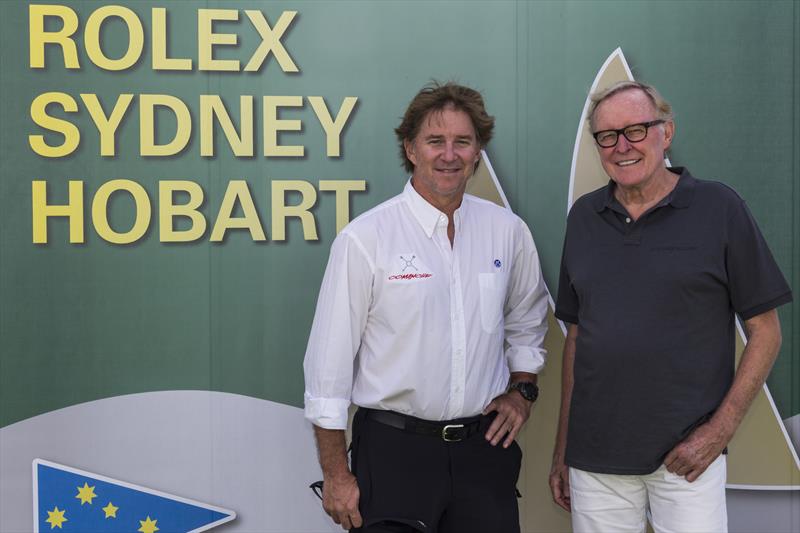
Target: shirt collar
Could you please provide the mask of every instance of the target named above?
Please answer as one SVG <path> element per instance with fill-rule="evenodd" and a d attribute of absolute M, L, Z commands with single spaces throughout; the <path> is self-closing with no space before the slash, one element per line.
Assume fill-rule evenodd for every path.
<path fill-rule="evenodd" d="M 679 174 L 679 179 L 675 187 L 665 198 L 659 205 L 671 205 L 676 208 L 685 208 L 690 206 L 693 199 L 695 186 L 697 181 L 685 167 L 668 167 L 669 171 Z M 615 182 L 610 180 L 603 194 L 597 195 L 594 199 L 593 204 L 596 211 L 600 212 L 607 208 L 611 208 L 615 204 L 619 204 L 614 195 Z"/>
<path fill-rule="evenodd" d="M 404 188 L 403 195 L 415 218 L 422 228 L 428 238 L 431 238 L 437 225 L 443 217 L 444 223 L 447 224 L 447 216 L 422 197 L 413 187 L 410 178 Z M 464 216 L 465 202 L 462 198 L 461 206 L 454 212 L 454 221 L 458 227 L 460 218 Z"/>
<path fill-rule="evenodd" d="M 690 206 L 692 202 L 697 181 L 690 173 L 686 167 L 672 167 L 671 170 L 680 175 L 679 180 L 672 192 L 668 196 L 673 207 L 680 208 L 685 208 Z"/>

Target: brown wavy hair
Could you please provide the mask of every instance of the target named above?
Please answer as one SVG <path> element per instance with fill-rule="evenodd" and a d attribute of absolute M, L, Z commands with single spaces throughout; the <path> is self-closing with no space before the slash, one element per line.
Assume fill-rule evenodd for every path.
<path fill-rule="evenodd" d="M 476 133 L 477 139 L 481 148 L 487 145 L 493 135 L 494 117 L 486 112 L 482 95 L 474 89 L 451 82 L 441 83 L 434 80 L 421 89 L 412 100 L 407 109 L 400 124 L 395 130 L 396 135 L 399 142 L 400 154 L 405 169 L 409 172 L 413 172 L 415 165 L 407 158 L 404 141 L 413 141 L 420 131 L 423 122 L 430 113 L 442 110 L 449 107 L 465 112 L 470 118 Z"/>

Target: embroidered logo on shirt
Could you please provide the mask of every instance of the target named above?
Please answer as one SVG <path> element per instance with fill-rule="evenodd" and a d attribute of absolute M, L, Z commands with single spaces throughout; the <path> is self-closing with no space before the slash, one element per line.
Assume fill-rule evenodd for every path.
<path fill-rule="evenodd" d="M 405 253 L 397 255 L 387 280 L 392 281 L 409 281 L 423 279 L 432 277 L 433 275 L 418 256 L 413 253 Z"/>
<path fill-rule="evenodd" d="M 401 255 L 400 258 L 404 263 L 403 270 L 404 271 L 408 268 L 412 268 L 416 271 L 418 271 L 417 267 L 415 266 L 414 266 L 413 262 L 416 257 L 417 256 L 413 255 L 408 259 Z"/>

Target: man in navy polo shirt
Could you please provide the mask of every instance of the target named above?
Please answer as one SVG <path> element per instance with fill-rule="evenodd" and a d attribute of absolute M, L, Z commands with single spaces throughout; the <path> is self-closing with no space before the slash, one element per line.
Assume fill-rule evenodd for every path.
<path fill-rule="evenodd" d="M 664 157 L 675 132 L 670 106 L 651 85 L 623 81 L 593 96 L 589 118 L 602 166 L 611 179 L 609 185 L 578 199 L 569 213 L 555 315 L 569 324 L 564 353 L 561 414 L 550 482 L 555 502 L 571 512 L 575 532 L 644 532 L 648 507 L 655 532 L 728 531 L 725 498 L 725 449 L 766 378 L 780 348 L 781 336 L 776 308 L 793 297 L 744 201 L 724 184 L 696 179 L 684 168 L 667 168 Z M 734 373 L 735 313 L 742 318 L 748 339 L 738 370 Z"/>

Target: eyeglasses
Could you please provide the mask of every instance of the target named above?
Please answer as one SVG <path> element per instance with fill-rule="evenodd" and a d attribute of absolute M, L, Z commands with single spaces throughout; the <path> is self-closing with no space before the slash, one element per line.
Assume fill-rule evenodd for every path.
<path fill-rule="evenodd" d="M 598 131 L 592 134 L 597 144 L 604 148 L 608 148 L 616 146 L 620 134 L 624 135 L 627 140 L 634 143 L 643 141 L 647 136 L 649 128 L 656 125 L 664 123 L 666 121 L 659 119 L 648 122 L 630 125 L 620 129 L 614 129 Z"/>
<path fill-rule="evenodd" d="M 317 497 L 321 500 L 323 499 L 323 493 L 322 495 L 323 487 L 323 481 L 320 480 L 313 483 L 309 485 L 309 487 Z"/>

